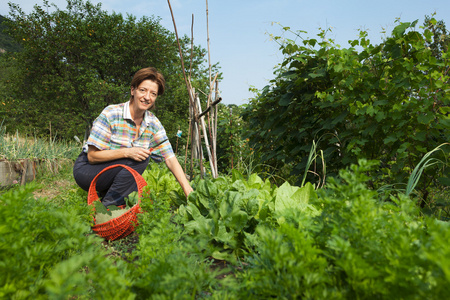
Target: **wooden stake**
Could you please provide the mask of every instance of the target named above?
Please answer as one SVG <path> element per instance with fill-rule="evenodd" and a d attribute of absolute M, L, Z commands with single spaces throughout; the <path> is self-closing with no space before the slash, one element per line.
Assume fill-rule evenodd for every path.
<path fill-rule="evenodd" d="M 206 0 L 206 13 L 207 31 L 207 38 L 208 54 L 209 72 L 209 77 L 210 89 L 209 94 L 213 93 L 212 92 L 211 86 L 212 84 L 212 74 L 211 67 L 210 50 L 210 46 L 209 27 L 209 21 L 208 14 L 209 16 L 208 4 L 208 0 Z M 208 106 L 210 105 L 210 97 L 208 97 L 207 107 Z"/>
<path fill-rule="evenodd" d="M 191 78 L 192 72 L 192 64 L 193 58 L 194 40 L 193 30 L 194 22 L 194 14 L 192 14 L 191 31 L 191 47 L 190 60 L 189 77 L 190 78 Z"/>
<path fill-rule="evenodd" d="M 183 74 L 186 86 L 188 91 L 190 107 L 192 107 L 193 113 L 194 127 L 193 125 L 194 128 L 197 122 L 198 124 L 198 115 L 194 100 L 192 89 L 192 87 L 186 75 L 183 56 L 179 40 L 176 24 L 173 12 L 171 5 L 170 0 L 167 0 L 168 4 L 171 14 L 175 33 L 178 46 L 181 63 L 182 69 Z M 203 169 L 201 159 L 200 160 L 200 164 L 201 174 L 203 174 Z M 199 136 L 199 143 L 201 143 L 200 130 L 200 128 L 198 128 Z M 191 160 L 191 180 L 192 178 L 192 158 Z M 200 151 L 201 149 L 201 144 L 199 144 L 200 146 Z"/>
<path fill-rule="evenodd" d="M 205 140 L 206 147 L 209 159 L 211 170 L 212 176 L 213 178 L 217 178 L 213 161 L 211 153 L 211 151 L 207 135 L 207 132 L 204 120 L 204 117 L 201 117 L 200 120 L 203 131 L 204 136 Z M 201 113 L 201 107 L 199 98 L 198 97 L 195 97 L 198 107 L 198 108 Z"/>
<path fill-rule="evenodd" d="M 185 159 L 184 170 L 185 174 L 187 174 L 186 171 L 187 160 L 187 156 L 189 145 L 189 138 L 191 134 L 191 116 L 189 116 L 189 131 L 187 139 L 185 155 Z"/>
<path fill-rule="evenodd" d="M 184 64 L 183 56 L 180 44 L 178 35 L 175 21 L 172 9 L 170 2 L 170 0 L 166 0 L 168 1 L 169 8 L 171 13 L 172 19 L 174 25 L 174 29 L 178 46 L 179 50 L 180 60 L 181 60 L 182 70 L 185 81 L 186 86 L 188 90 L 188 92 L 191 88 L 191 87 L 187 79 L 185 71 Z M 192 106 L 193 104 L 194 110 L 194 116 L 195 114 L 195 108 L 191 93 L 189 93 L 189 99 Z"/>
<path fill-rule="evenodd" d="M 217 150 L 217 134 L 218 114 L 218 105 L 216 105 L 214 109 L 215 110 L 215 114 L 213 122 L 213 131 L 214 133 L 213 148 L 215 160 L 216 174 L 218 174 L 218 169 Z M 221 96 L 218 87 L 218 81 L 216 81 L 215 94 L 215 99 L 221 99 Z"/>

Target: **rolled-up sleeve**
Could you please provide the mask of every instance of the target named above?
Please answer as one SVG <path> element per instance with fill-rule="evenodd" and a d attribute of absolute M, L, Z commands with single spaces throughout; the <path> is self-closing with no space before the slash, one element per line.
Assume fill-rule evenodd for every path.
<path fill-rule="evenodd" d="M 153 136 L 153 144 L 152 142 L 151 148 L 156 147 L 152 153 L 162 156 L 165 160 L 175 156 L 173 149 L 165 131 L 163 127 L 161 127 L 159 131 L 155 134 Z"/>
<path fill-rule="evenodd" d="M 101 113 L 96 119 L 93 124 L 90 135 L 86 144 L 94 146 L 100 150 L 107 150 L 110 148 L 111 132 L 111 126 L 105 114 Z"/>

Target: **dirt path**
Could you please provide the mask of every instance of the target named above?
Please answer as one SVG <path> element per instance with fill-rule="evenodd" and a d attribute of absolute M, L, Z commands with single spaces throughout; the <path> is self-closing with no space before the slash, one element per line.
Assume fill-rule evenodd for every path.
<path fill-rule="evenodd" d="M 76 184 L 72 178 L 72 180 L 66 179 L 59 179 L 49 182 L 43 182 L 42 184 L 42 188 L 38 189 L 33 192 L 36 198 L 46 198 L 50 200 L 72 188 L 76 187 Z"/>

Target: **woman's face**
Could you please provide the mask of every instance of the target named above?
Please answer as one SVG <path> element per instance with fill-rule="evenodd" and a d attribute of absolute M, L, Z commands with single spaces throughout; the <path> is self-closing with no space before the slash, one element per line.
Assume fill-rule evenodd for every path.
<path fill-rule="evenodd" d="M 143 112 L 153 107 L 155 102 L 158 95 L 158 85 L 156 82 L 149 80 L 144 80 L 136 89 L 132 87 L 131 90 L 131 95 L 132 97 L 131 102 L 136 112 Z"/>

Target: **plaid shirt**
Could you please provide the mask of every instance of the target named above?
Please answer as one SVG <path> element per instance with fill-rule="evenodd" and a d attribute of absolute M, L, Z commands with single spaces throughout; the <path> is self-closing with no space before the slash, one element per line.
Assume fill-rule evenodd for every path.
<path fill-rule="evenodd" d="M 87 144 L 94 146 L 100 150 L 113 150 L 121 148 L 142 147 L 148 149 L 154 147 L 165 140 L 167 141 L 158 146 L 153 153 L 163 156 L 165 160 L 174 156 L 174 152 L 166 134 L 165 130 L 157 117 L 151 111 L 146 111 L 140 127 L 138 136 L 135 140 L 137 127 L 131 117 L 129 105 L 131 103 L 127 102 L 116 105 L 111 105 L 105 108 L 102 112 L 96 119 L 93 124 Z"/>

